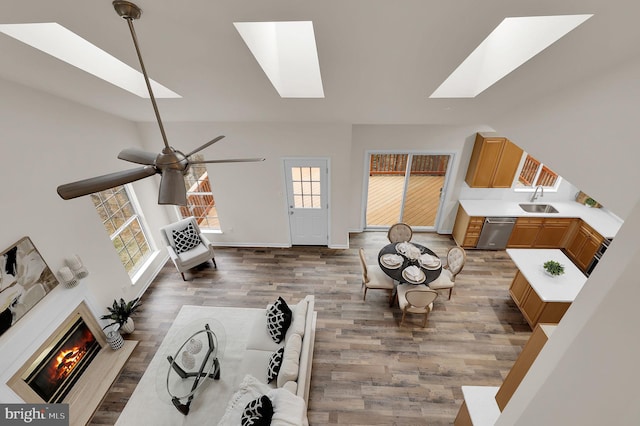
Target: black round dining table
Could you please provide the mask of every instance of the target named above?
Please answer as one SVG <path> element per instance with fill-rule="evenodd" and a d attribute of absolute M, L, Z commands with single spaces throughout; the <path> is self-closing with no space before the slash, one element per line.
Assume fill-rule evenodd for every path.
<path fill-rule="evenodd" d="M 396 245 L 402 243 L 390 243 L 382 248 L 378 254 L 378 262 L 382 270 L 396 282 L 417 285 L 426 285 L 435 280 L 440 276 L 442 269 L 442 262 L 437 269 L 428 269 L 421 266 L 417 259 L 413 260 L 396 250 Z M 405 279 L 402 274 L 403 270 L 412 265 L 414 265 L 420 268 L 425 274 L 426 278 L 423 282 L 419 283 L 410 282 Z M 388 268 L 381 260 L 382 256 L 390 253 L 402 255 L 403 259 L 403 264 L 397 268 Z M 421 255 L 426 253 L 439 258 L 433 251 L 418 243 L 410 242 L 411 244 L 419 249 Z"/>

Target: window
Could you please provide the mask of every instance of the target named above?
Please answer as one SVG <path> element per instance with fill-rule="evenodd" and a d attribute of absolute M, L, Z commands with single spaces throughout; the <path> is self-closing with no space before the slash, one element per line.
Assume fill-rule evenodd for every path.
<path fill-rule="evenodd" d="M 525 188 L 533 188 L 539 185 L 544 187 L 555 188 L 560 181 L 560 177 L 554 172 L 539 161 L 531 156 L 528 153 L 521 170 L 516 187 Z"/>
<path fill-rule="evenodd" d="M 291 169 L 292 177 L 294 208 L 321 208 L 321 192 L 320 171 L 320 167 L 294 167 Z"/>
<path fill-rule="evenodd" d="M 179 208 L 181 217 L 185 218 L 190 216 L 194 216 L 200 227 L 204 229 L 209 229 L 220 230 L 220 223 L 218 217 L 210 182 L 205 164 L 192 164 L 184 178 L 187 191 L 187 205 Z M 203 160 L 202 154 L 197 154 L 190 157 L 196 160 Z"/>
<path fill-rule="evenodd" d="M 97 193 L 91 194 L 91 198 L 99 214 L 126 271 L 132 276 L 150 255 L 151 251 L 148 241 L 141 224 L 139 215 L 131 201 L 126 186 L 119 186 Z"/>

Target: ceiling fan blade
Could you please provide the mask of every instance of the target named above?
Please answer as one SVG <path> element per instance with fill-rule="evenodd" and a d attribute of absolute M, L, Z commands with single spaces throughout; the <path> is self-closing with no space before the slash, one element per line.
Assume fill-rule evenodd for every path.
<path fill-rule="evenodd" d="M 154 165 L 156 160 L 157 154 L 133 148 L 128 148 L 123 150 L 118 154 L 118 158 L 129 162 L 146 165 Z"/>
<path fill-rule="evenodd" d="M 234 159 L 212 160 L 201 160 L 189 161 L 190 164 L 201 164 L 208 163 L 206 164 L 221 163 L 227 163 L 250 162 L 260 162 L 265 160 L 265 158 L 246 158 L 244 159 Z"/>
<path fill-rule="evenodd" d="M 197 148 L 189 153 L 185 155 L 185 157 L 189 157 L 194 154 L 206 148 L 220 140 L 226 136 L 222 135 L 221 135 L 217 137 Z"/>
<path fill-rule="evenodd" d="M 179 205 L 183 206 L 187 204 L 186 189 L 182 171 L 175 169 L 167 169 L 162 171 L 160 187 L 159 191 L 158 204 L 164 204 Z"/>
<path fill-rule="evenodd" d="M 155 174 L 157 170 L 152 166 L 148 165 L 143 167 L 122 171 L 112 173 L 58 186 L 57 191 L 61 198 L 66 200 L 90 194 L 142 179 Z"/>

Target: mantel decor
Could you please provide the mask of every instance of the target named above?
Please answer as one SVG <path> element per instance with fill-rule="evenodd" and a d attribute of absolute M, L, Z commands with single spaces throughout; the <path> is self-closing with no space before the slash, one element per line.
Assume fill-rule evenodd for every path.
<path fill-rule="evenodd" d="M 57 279 L 45 262 L 29 237 L 24 237 L 0 254 L 0 336 L 21 318 L 37 303 L 59 283 Z"/>

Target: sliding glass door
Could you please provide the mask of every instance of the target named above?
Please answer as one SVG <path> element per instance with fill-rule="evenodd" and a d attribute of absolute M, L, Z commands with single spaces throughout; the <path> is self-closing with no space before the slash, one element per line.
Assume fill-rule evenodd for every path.
<path fill-rule="evenodd" d="M 440 204 L 442 190 L 444 186 L 450 155 L 409 154 L 397 153 L 371 154 L 369 160 L 369 167 L 366 212 L 366 228 L 384 228 L 398 222 L 404 222 L 413 227 L 434 228 Z"/>

